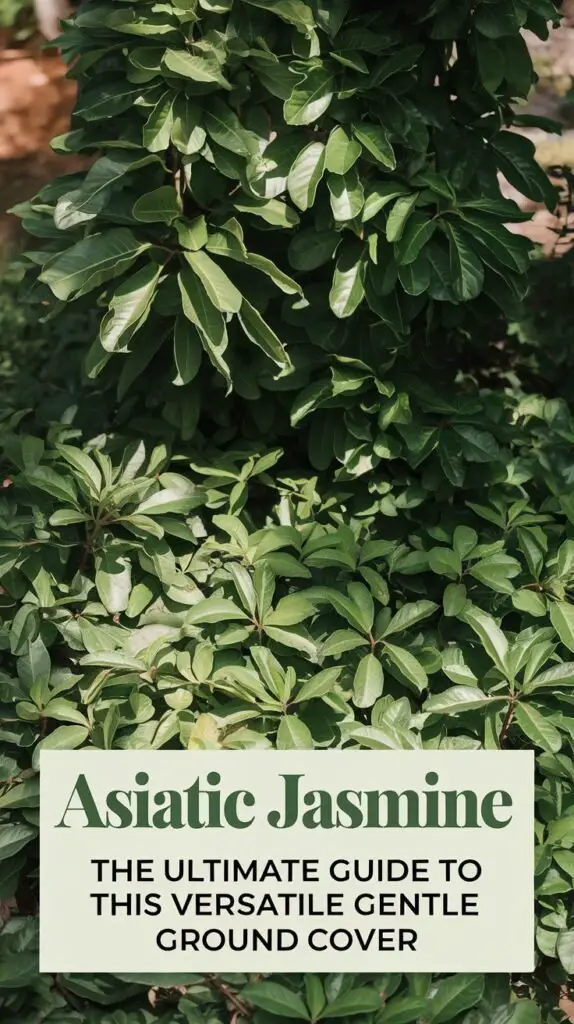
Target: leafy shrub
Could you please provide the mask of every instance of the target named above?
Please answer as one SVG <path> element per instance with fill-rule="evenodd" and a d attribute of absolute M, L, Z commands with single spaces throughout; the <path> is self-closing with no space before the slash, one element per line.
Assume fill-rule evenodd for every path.
<path fill-rule="evenodd" d="M 193 0 L 133 6 L 100 0 L 83 3 L 61 40 L 81 89 L 70 132 L 55 142 L 57 150 L 97 154 L 89 173 L 63 177 L 19 209 L 26 229 L 43 240 L 30 256 L 30 298 L 48 305 L 48 325 L 70 308 L 95 312 L 97 326 L 72 403 L 60 392 L 57 413 L 14 411 L 3 420 L 0 676 L 3 793 L 0 797 L 1 899 L 15 898 L 15 911 L 0 935 L 0 1004 L 6 1024 L 197 1022 L 355 1016 L 374 1022 L 557 1022 L 559 993 L 573 969 L 574 775 L 572 716 L 574 674 L 572 416 L 566 401 L 544 396 L 506 371 L 493 340 L 504 335 L 504 318 L 521 314 L 530 245 L 501 226 L 523 214 L 498 194 L 499 170 L 522 192 L 553 207 L 556 198 L 525 139 L 507 129 L 522 122 L 510 102 L 527 94 L 534 76 L 519 28 L 544 36 L 556 10 L 549 0 L 480 2 L 391 3 L 381 10 L 359 0 Z M 227 977 L 37 977 L 37 767 L 41 748 L 279 748 L 462 749 L 534 747 L 537 753 L 537 970 L 532 976 Z"/>

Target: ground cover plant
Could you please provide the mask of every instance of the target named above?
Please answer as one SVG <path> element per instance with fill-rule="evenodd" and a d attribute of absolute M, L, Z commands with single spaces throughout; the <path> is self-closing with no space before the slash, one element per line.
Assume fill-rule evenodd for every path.
<path fill-rule="evenodd" d="M 499 194 L 498 171 L 527 196 L 553 207 L 557 199 L 526 140 L 509 129 L 528 122 L 512 105 L 529 92 L 534 76 L 520 29 L 544 36 L 557 11 L 551 0 L 393 1 L 379 10 L 360 0 L 195 0 L 165 3 L 86 0 L 66 26 L 60 42 L 80 90 L 70 132 L 53 143 L 58 151 L 94 154 L 89 172 L 62 177 L 17 210 L 36 241 L 27 258 L 26 299 L 56 345 L 59 324 L 91 314 L 44 377 L 49 401 L 37 401 L 30 381 L 19 405 L 12 394 L 3 420 L 0 513 L 0 895 L 5 923 L 0 933 L 0 1013 L 3 1024 L 171 1024 L 347 1018 L 378 1024 L 560 1021 L 559 998 L 574 968 L 574 725 L 574 529 L 572 408 L 520 364 L 506 364 L 505 321 L 520 317 L 530 262 L 530 244 L 502 226 L 524 216 Z M 41 749 L 76 749 L 88 745 L 100 748 L 269 749 L 536 749 L 537 966 L 534 975 L 220 976 L 39 976 L 37 968 L 38 763 Z"/>

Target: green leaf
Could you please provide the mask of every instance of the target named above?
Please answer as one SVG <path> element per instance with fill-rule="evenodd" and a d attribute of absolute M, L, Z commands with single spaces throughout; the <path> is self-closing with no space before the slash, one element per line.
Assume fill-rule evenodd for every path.
<path fill-rule="evenodd" d="M 333 691 L 342 670 L 340 667 L 332 667 L 324 669 L 304 682 L 295 697 L 291 697 L 291 703 L 301 703 L 308 700 L 317 699 Z"/>
<path fill-rule="evenodd" d="M 411 265 L 417 260 L 421 251 L 431 238 L 437 226 L 437 222 L 415 212 L 409 218 L 400 240 L 395 246 L 395 259 L 398 266 L 403 267 Z"/>
<path fill-rule="evenodd" d="M 325 167 L 325 145 L 320 142 L 312 142 L 301 151 L 295 160 L 289 172 L 287 180 L 287 187 L 290 198 L 300 210 L 305 211 L 314 205 L 317 188 L 323 175 Z"/>
<path fill-rule="evenodd" d="M 17 783 L 0 795 L 0 810 L 32 808 L 39 807 L 39 778 L 36 776 Z"/>
<path fill-rule="evenodd" d="M 103 349 L 108 352 L 115 352 L 120 345 L 125 349 L 135 333 L 147 319 L 156 291 L 162 267 L 154 263 L 148 263 L 138 271 L 121 282 L 111 298 L 108 310 L 101 321 L 99 338 Z"/>
<path fill-rule="evenodd" d="M 443 611 L 445 616 L 450 617 L 454 617 L 459 616 L 466 604 L 467 598 L 467 592 L 466 587 L 462 584 L 451 583 L 445 589 L 443 596 Z"/>
<path fill-rule="evenodd" d="M 322 982 L 316 975 L 306 974 L 304 977 L 305 991 L 305 995 L 311 1019 L 316 1020 L 319 1016 L 326 1003 L 326 997 Z"/>
<path fill-rule="evenodd" d="M 559 637 L 562 642 L 569 650 L 574 652 L 574 606 L 563 601 L 554 601 L 550 603 L 550 620 Z"/>
<path fill-rule="evenodd" d="M 35 746 L 33 756 L 33 767 L 38 770 L 41 763 L 41 752 L 44 750 L 71 750 L 76 749 L 81 746 L 85 742 L 89 735 L 89 730 L 87 726 L 76 724 L 71 725 L 63 725 L 58 727 Z"/>
<path fill-rule="evenodd" d="M 296 84 L 283 107 L 283 115 L 286 123 L 290 125 L 306 125 L 311 124 L 319 120 L 329 107 L 332 99 L 335 86 L 334 78 L 324 66 L 317 66 L 311 68 L 303 81 Z"/>
<path fill-rule="evenodd" d="M 208 241 L 208 234 L 205 216 L 201 215 L 190 221 L 181 219 L 176 222 L 175 226 L 177 231 L 179 243 L 182 247 L 191 251 L 197 251 L 207 245 Z"/>
<path fill-rule="evenodd" d="M 184 252 L 184 257 L 192 270 L 200 280 L 210 300 L 218 311 L 225 312 L 238 313 L 242 306 L 242 295 L 218 264 L 204 250 L 194 252 L 188 251 Z"/>
<path fill-rule="evenodd" d="M 460 556 L 451 549 L 444 547 L 434 547 L 428 552 L 429 567 L 433 573 L 447 577 L 451 579 L 458 579 L 462 572 L 462 566 Z"/>
<path fill-rule="evenodd" d="M 504 702 L 505 697 L 489 697 L 476 686 L 456 685 L 439 694 L 434 694 L 427 699 L 424 705 L 424 711 L 429 713 L 450 715 L 471 710 L 484 709 L 494 701 Z"/>
<path fill-rule="evenodd" d="M 418 197 L 418 193 L 413 193 L 399 196 L 394 203 L 386 221 L 386 237 L 388 242 L 394 243 L 400 241 L 409 218 L 412 212 Z"/>
<path fill-rule="evenodd" d="M 397 198 L 409 195 L 409 188 L 399 182 L 388 181 L 379 183 L 371 187 L 367 193 L 365 203 L 362 214 L 362 221 L 366 222 L 374 218 L 384 207 Z M 415 192 L 413 202 L 417 199 Z"/>
<path fill-rule="evenodd" d="M 429 999 L 420 997 L 415 995 L 403 995 L 394 997 L 387 1002 L 382 1012 L 380 1019 L 381 1024 L 410 1024 L 414 1021 L 425 1018 L 431 1004 Z"/>
<path fill-rule="evenodd" d="M 316 646 L 313 640 L 301 630 L 290 629 L 289 630 L 274 626 L 266 626 L 265 631 L 268 637 L 286 647 L 294 649 L 300 652 L 312 660 L 316 659 L 317 651 Z"/>
<path fill-rule="evenodd" d="M 248 157 L 253 149 L 253 140 L 249 134 L 243 127 L 237 116 L 226 103 L 214 96 L 209 102 L 203 113 L 203 124 L 211 139 L 223 148 L 241 156 Z"/>
<path fill-rule="evenodd" d="M 429 1010 L 427 1012 L 426 1019 L 433 1024 L 442 1024 L 455 1018 L 464 1010 L 476 1005 L 482 997 L 485 984 L 484 975 L 480 974 L 460 973 L 440 980 L 432 997 Z"/>
<path fill-rule="evenodd" d="M 195 379 L 200 369 L 202 357 L 202 344 L 197 330 L 185 316 L 179 314 L 176 319 L 174 331 L 174 358 L 177 374 L 173 382 L 177 386 L 186 385 Z"/>
<path fill-rule="evenodd" d="M 257 309 L 244 297 L 238 317 L 242 328 L 249 339 L 286 373 L 292 369 L 290 358 L 282 343 L 275 333 L 263 319 Z"/>
<path fill-rule="evenodd" d="M 174 121 L 173 100 L 173 94 L 169 91 L 161 96 L 149 115 L 143 129 L 143 145 L 149 152 L 156 153 L 165 151 L 168 147 Z"/>
<path fill-rule="evenodd" d="M 295 715 L 286 715 L 281 719 L 277 734 L 276 745 L 278 750 L 303 749 L 313 749 L 313 738 L 307 726 Z"/>
<path fill-rule="evenodd" d="M 553 666 L 539 674 L 525 684 L 523 689 L 526 694 L 542 688 L 567 687 L 574 685 L 574 662 L 565 662 Z"/>
<path fill-rule="evenodd" d="M 47 284 L 58 299 L 66 300 L 88 292 L 106 281 L 118 276 L 133 263 L 140 254 L 150 247 L 150 243 L 138 240 L 129 229 L 121 227 L 90 235 L 50 259 L 39 276 L 39 280 Z"/>
<path fill-rule="evenodd" d="M 417 659 L 409 652 L 399 647 L 385 643 L 384 648 L 384 653 L 405 679 L 410 682 L 417 692 L 421 693 L 428 686 L 428 679 L 425 671 Z"/>
<path fill-rule="evenodd" d="M 112 548 L 96 559 L 96 572 L 95 576 L 96 586 L 100 599 L 110 614 L 117 614 L 125 611 L 128 605 L 131 591 L 131 562 L 124 556 L 114 554 Z"/>
<path fill-rule="evenodd" d="M 173 144 L 180 153 L 187 156 L 195 154 L 201 150 L 206 140 L 206 132 L 202 124 L 202 112 L 198 104 L 185 95 L 178 95 L 173 105 L 170 127 L 170 137 Z M 167 145 L 160 148 L 166 149 Z"/>
<path fill-rule="evenodd" d="M 327 178 L 327 184 L 330 194 L 330 201 L 334 219 L 340 222 L 352 220 L 360 214 L 364 204 L 364 197 L 363 186 L 356 170 L 353 168 L 344 175 L 329 174 Z"/>
<path fill-rule="evenodd" d="M 304 594 L 290 594 L 285 597 L 281 598 L 274 609 L 265 615 L 264 622 L 265 626 L 269 625 L 282 627 L 287 626 L 297 625 L 301 623 L 311 616 L 315 612 L 315 607 L 311 602 L 305 599 Z"/>
<path fill-rule="evenodd" d="M 557 189 L 551 184 L 546 172 L 536 163 L 535 146 L 531 140 L 514 132 L 500 131 L 493 136 L 491 143 L 499 169 L 511 184 L 523 195 L 533 200 L 545 203 L 549 211 L 553 213 L 558 201 Z"/>
<path fill-rule="evenodd" d="M 489 92 L 496 92 L 505 76 L 505 63 L 502 51 L 494 42 L 477 35 L 475 39 L 476 53 L 479 72 L 482 83 Z"/>
<path fill-rule="evenodd" d="M 210 597 L 202 600 L 188 610 L 185 616 L 185 621 L 187 625 L 215 623 L 222 621 L 236 621 L 247 620 L 248 616 L 231 600 L 223 598 Z"/>
<path fill-rule="evenodd" d="M 373 654 L 369 653 L 362 658 L 356 670 L 353 682 L 353 700 L 357 708 L 365 708 L 372 707 L 376 701 L 383 693 L 384 681 L 384 675 L 381 663 Z"/>
<path fill-rule="evenodd" d="M 405 604 L 391 619 L 382 635 L 385 638 L 390 635 L 398 633 L 410 628 L 417 623 L 427 618 L 435 612 L 438 606 L 435 602 L 424 600 Z"/>
<path fill-rule="evenodd" d="M 91 518 L 88 514 L 65 509 L 54 512 L 50 517 L 49 524 L 56 526 L 62 526 L 80 523 L 90 522 Z"/>
<path fill-rule="evenodd" d="M 225 321 L 207 294 L 202 284 L 190 268 L 183 267 L 178 276 L 178 282 L 182 300 L 183 313 L 198 330 L 204 348 L 210 360 L 214 366 L 224 377 L 230 386 L 231 380 L 229 367 L 223 356 L 229 343 Z"/>
<path fill-rule="evenodd" d="M 174 74 L 198 83 L 216 83 L 226 89 L 231 89 L 230 85 L 221 73 L 220 65 L 214 57 L 196 55 L 184 50 L 167 49 L 162 62 L 166 69 Z"/>
<path fill-rule="evenodd" d="M 155 223 L 160 222 L 170 225 L 181 216 L 182 210 L 181 200 L 174 186 L 170 185 L 165 185 L 142 195 L 135 203 L 133 209 L 133 216 L 138 220 L 145 223 Z"/>
<path fill-rule="evenodd" d="M 387 132 L 383 126 L 372 123 L 363 122 L 353 125 L 353 134 L 359 142 L 375 159 L 380 164 L 387 169 L 392 170 L 396 168 L 396 158 Z"/>
<path fill-rule="evenodd" d="M 329 304 L 332 312 L 340 319 L 348 318 L 354 313 L 364 298 L 365 266 L 362 256 L 357 254 L 353 248 L 342 251 L 337 262 L 329 295 Z"/>
<path fill-rule="evenodd" d="M 14 856 L 18 853 L 34 839 L 37 834 L 37 829 L 30 825 L 18 822 L 11 822 L 4 824 L 0 824 L 0 861 L 4 861 Z"/>
<path fill-rule="evenodd" d="M 537 746 L 550 753 L 556 753 L 562 748 L 562 738 L 559 731 L 555 727 L 542 713 L 529 703 L 516 702 L 514 712 L 514 717 L 517 724 L 524 734 Z"/>
<path fill-rule="evenodd" d="M 241 991 L 242 999 L 261 1009 L 277 1016 L 308 1020 L 309 1016 L 307 1009 L 301 997 L 291 990 L 277 983 L 268 981 L 249 983 L 243 987 Z"/>
<path fill-rule="evenodd" d="M 325 170 L 337 175 L 344 175 L 352 168 L 362 151 L 361 146 L 355 139 L 351 138 L 343 127 L 339 125 L 331 131 L 327 143 L 325 154 Z"/>
<path fill-rule="evenodd" d="M 559 933 L 556 945 L 556 952 L 559 960 L 562 966 L 570 977 L 574 972 L 574 929 L 563 931 Z"/>
<path fill-rule="evenodd" d="M 292 228 L 299 223 L 298 214 L 284 202 L 277 199 L 261 200 L 245 195 L 234 201 L 234 209 L 239 212 L 249 213 L 264 220 L 270 226 L 288 229 Z"/>
<path fill-rule="evenodd" d="M 481 293 L 484 281 L 484 270 L 483 265 L 478 257 L 472 249 L 463 233 L 451 222 L 445 222 L 443 226 L 449 242 L 450 266 L 452 281 L 457 298 L 462 301 L 469 301 Z"/>
<path fill-rule="evenodd" d="M 306 32 L 315 26 L 315 20 L 312 8 L 301 0 L 245 0 L 249 5 L 261 8 L 268 12 L 272 13 L 286 22 L 293 25 L 302 31 Z"/>
<path fill-rule="evenodd" d="M 469 625 L 479 637 L 488 655 L 505 678 L 508 671 L 507 659 L 508 655 L 508 640 L 492 616 L 473 605 L 465 608 L 461 614 L 461 619 Z"/>
<path fill-rule="evenodd" d="M 329 1019 L 349 1016 L 359 1014 L 376 1012 L 381 1006 L 381 998 L 376 990 L 366 988 L 358 988 L 342 994 L 326 1005 L 319 1019 Z"/>

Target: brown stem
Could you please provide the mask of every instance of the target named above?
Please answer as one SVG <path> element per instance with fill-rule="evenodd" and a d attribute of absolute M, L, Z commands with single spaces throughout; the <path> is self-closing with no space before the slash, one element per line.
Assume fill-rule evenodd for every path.
<path fill-rule="evenodd" d="M 224 997 L 237 1013 L 245 1017 L 250 1017 L 251 1011 L 247 1004 L 241 999 L 239 995 L 231 990 L 228 985 L 222 982 L 216 975 L 210 974 L 204 976 L 206 983 L 214 990 Z"/>
<path fill-rule="evenodd" d="M 513 718 L 514 712 L 515 701 L 511 699 L 508 706 L 499 737 L 499 746 L 502 748 Z"/>
<path fill-rule="evenodd" d="M 75 1009 L 80 1009 L 81 1005 L 80 1001 L 75 999 L 75 998 L 64 986 L 61 981 L 59 974 L 53 975 L 54 981 L 54 987 L 56 990 L 69 1005 Z"/>

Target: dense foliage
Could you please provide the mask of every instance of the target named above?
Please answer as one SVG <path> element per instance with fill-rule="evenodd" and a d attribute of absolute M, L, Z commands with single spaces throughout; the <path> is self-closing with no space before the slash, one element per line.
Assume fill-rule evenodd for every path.
<path fill-rule="evenodd" d="M 539 387 L 522 361 L 505 366 L 504 319 L 519 316 L 530 262 L 529 244 L 501 225 L 524 216 L 499 194 L 498 171 L 527 196 L 554 206 L 556 198 L 525 139 L 508 129 L 526 121 L 511 104 L 528 93 L 534 77 L 520 28 L 544 35 L 556 9 L 550 0 L 394 1 L 381 10 L 362 0 L 191 0 L 166 3 L 87 0 L 67 26 L 61 42 L 80 88 L 71 131 L 54 143 L 57 151 L 95 154 L 91 170 L 53 182 L 19 212 L 38 245 L 28 256 L 30 309 L 42 314 L 61 356 L 42 370 L 48 399 L 13 401 L 2 425 L 2 496 L 0 500 L 0 774 L 0 895 L 12 913 L 0 934 L 0 1010 L 4 1024 L 146 1024 L 158 1018 L 173 1024 L 360 1016 L 368 1024 L 559 1021 L 558 996 L 574 968 L 574 728 L 574 518 L 571 408 Z M 533 976 L 428 975 L 238 977 L 38 976 L 36 963 L 38 766 L 42 748 L 205 748 L 536 749 L 537 970 Z M 69 328 L 74 312 L 91 316 L 77 336 Z"/>

